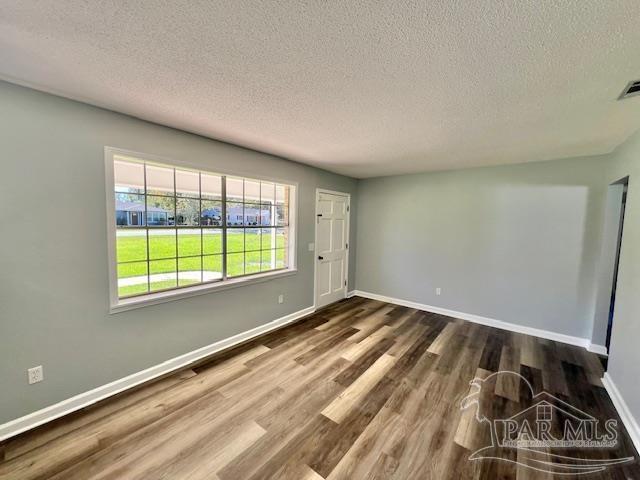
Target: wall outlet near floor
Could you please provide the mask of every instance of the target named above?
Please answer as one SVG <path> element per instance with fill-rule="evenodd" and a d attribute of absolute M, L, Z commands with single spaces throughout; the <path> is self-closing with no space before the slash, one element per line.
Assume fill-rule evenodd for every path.
<path fill-rule="evenodd" d="M 439 295 L 437 296 L 441 295 L 441 288 L 439 287 L 437 288 L 436 289 L 436 295 Z"/>
<path fill-rule="evenodd" d="M 282 294 L 281 293 L 278 297 L 278 303 L 280 304 L 284 303 L 284 295 Z"/>
<path fill-rule="evenodd" d="M 37 367 L 29 368 L 28 371 L 28 383 L 31 384 L 37 383 L 42 381 L 43 379 L 43 367 L 41 366 L 35 366 Z"/>

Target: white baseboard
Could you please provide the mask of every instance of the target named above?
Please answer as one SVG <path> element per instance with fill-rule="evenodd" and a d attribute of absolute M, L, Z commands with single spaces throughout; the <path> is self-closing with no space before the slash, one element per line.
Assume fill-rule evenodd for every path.
<path fill-rule="evenodd" d="M 68 414 L 91 405 L 99 401 L 161 376 L 185 367 L 208 356 L 293 322 L 314 312 L 315 307 L 311 306 L 252 329 L 179 356 L 144 370 L 80 394 L 19 418 L 0 425 L 0 441 L 11 437 Z M 589 340 L 519 325 L 489 318 L 400 299 L 357 290 L 353 290 L 347 293 L 347 298 L 358 296 L 409 307 L 462 319 L 476 323 L 584 347 L 596 353 L 606 354 L 606 347 L 598 345 L 592 345 Z M 630 414 L 617 390 L 605 374 L 603 382 L 630 433 L 633 429 L 635 436 L 631 435 L 638 450 L 640 436 L 637 424 Z M 628 426 L 624 416 L 629 417 L 632 426 Z"/>
<path fill-rule="evenodd" d="M 640 452 L 640 427 L 634 416 L 632 414 L 618 389 L 610 375 L 606 371 L 605 373 L 602 382 L 612 401 L 622 421 L 628 432 L 633 444 L 638 452 Z"/>
<path fill-rule="evenodd" d="M 182 368 L 213 354 L 293 322 L 314 312 L 314 307 L 308 307 L 265 324 L 166 361 L 162 363 L 86 392 L 80 394 L 19 418 L 0 425 L 0 441 L 11 437 L 73 412 L 131 388 Z"/>
<path fill-rule="evenodd" d="M 426 311 L 447 316 L 453 317 L 488 326 L 556 341 L 559 342 L 587 348 L 590 343 L 589 339 L 571 336 L 550 331 L 520 325 L 477 315 L 442 308 L 410 301 L 358 290 L 353 290 L 353 295 L 359 296 L 372 299 Z"/>
<path fill-rule="evenodd" d="M 603 355 L 608 354 L 605 346 L 593 344 L 587 338 L 575 337 L 535 328 L 523 326 L 486 317 L 455 311 L 433 306 L 362 291 L 354 290 L 348 296 L 358 296 L 418 309 L 461 319 L 476 323 L 498 328 L 583 347 L 592 352 Z M 637 451 L 640 452 L 640 426 L 630 411 L 627 405 L 609 374 L 605 372 L 602 382 L 625 426 Z"/>
<path fill-rule="evenodd" d="M 587 347 L 587 350 L 593 353 L 604 356 L 608 356 L 608 351 L 606 346 L 602 345 L 593 344 L 590 341 Z"/>

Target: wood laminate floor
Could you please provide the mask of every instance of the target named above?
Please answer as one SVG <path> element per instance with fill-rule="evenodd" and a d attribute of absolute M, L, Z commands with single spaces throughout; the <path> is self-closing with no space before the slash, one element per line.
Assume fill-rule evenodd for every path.
<path fill-rule="evenodd" d="M 602 366 L 597 357 L 583 349 L 416 310 L 356 297 L 333 305 L 292 326 L 264 336 L 196 368 L 180 372 L 7 441 L 0 448 L 0 479 L 198 479 L 221 480 L 283 479 L 301 480 L 374 479 L 505 479 L 528 480 L 560 478 L 640 479 L 640 470 L 636 460 L 603 471 L 579 476 L 556 475 L 521 466 L 530 460 L 520 451 L 498 451 L 499 460 L 468 460 L 473 451 L 491 444 L 490 428 L 476 418 L 504 418 L 530 407 L 534 401 L 527 385 L 537 392 L 543 390 L 601 420 L 618 417 L 600 381 Z M 621 423 L 618 447 L 566 454 L 587 459 L 638 457 Z M 505 369 L 522 375 L 491 375 Z M 469 381 L 478 378 L 477 388 Z"/>

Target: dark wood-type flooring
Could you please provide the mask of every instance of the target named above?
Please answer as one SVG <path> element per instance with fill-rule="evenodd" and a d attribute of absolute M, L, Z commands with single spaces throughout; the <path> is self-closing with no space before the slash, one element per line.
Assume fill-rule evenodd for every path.
<path fill-rule="evenodd" d="M 534 400 L 516 375 L 490 375 L 505 370 L 520 373 L 536 392 L 543 390 L 601 420 L 619 417 L 600 381 L 603 366 L 597 357 L 584 349 L 390 304 L 354 297 L 326 308 L 293 325 L 257 339 L 198 366 L 173 374 L 6 441 L 0 448 L 0 479 L 197 479 L 222 480 L 285 479 L 299 480 L 344 479 L 505 479 L 528 480 L 560 478 L 640 479 L 640 466 L 634 461 L 585 476 L 556 476 L 519 465 L 521 452 L 498 451 L 504 460 L 468 460 L 473 451 L 492 444 L 488 425 L 477 422 L 476 411 L 489 418 L 504 418 L 528 408 Z M 621 423 L 618 447 L 575 454 L 583 458 L 638 457 Z M 462 410 L 461 401 L 477 391 L 478 404 Z M 474 378 L 482 379 L 479 389 L 469 384 Z"/>

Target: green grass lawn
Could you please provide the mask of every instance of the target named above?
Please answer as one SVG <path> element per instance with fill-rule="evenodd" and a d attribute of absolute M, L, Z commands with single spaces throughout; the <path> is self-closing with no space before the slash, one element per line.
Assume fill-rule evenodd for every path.
<path fill-rule="evenodd" d="M 148 246 L 146 236 L 143 230 L 120 231 L 117 240 L 118 279 L 176 272 L 176 254 L 178 259 L 177 263 L 178 279 L 153 281 L 150 286 L 152 291 L 200 283 L 199 275 L 193 272 L 203 272 L 205 280 L 218 278 L 222 273 L 222 234 L 220 229 L 203 230 L 202 237 L 199 230 L 179 230 L 176 238 L 175 230 L 163 229 L 150 232 Z M 229 230 L 227 236 L 227 266 L 228 276 L 236 276 L 285 267 L 285 236 L 281 229 L 274 237 L 268 229 L 252 229 L 245 232 Z M 119 286 L 119 293 L 121 297 L 147 292 L 147 283 Z M 148 272 L 147 271 L 147 249 L 149 257 Z"/>

